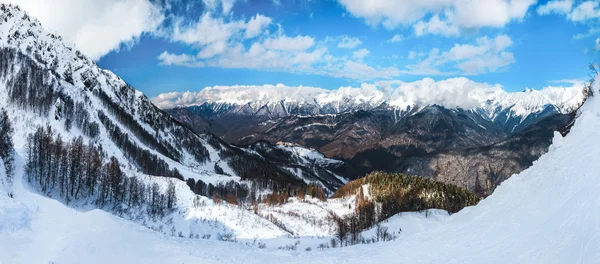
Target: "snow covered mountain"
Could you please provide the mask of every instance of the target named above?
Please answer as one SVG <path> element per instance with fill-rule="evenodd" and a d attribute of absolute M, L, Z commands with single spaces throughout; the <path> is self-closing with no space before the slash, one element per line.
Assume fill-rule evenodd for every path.
<path fill-rule="evenodd" d="M 311 150 L 305 149 L 299 152 L 297 146 L 286 151 L 286 147 L 267 144 L 261 144 L 262 151 L 276 150 L 280 156 L 275 160 L 260 154 L 256 150 L 234 147 L 210 135 L 202 135 L 195 133 L 163 111 L 154 106 L 149 99 L 110 71 L 100 69 L 93 60 L 82 54 L 73 46 L 64 42 L 61 37 L 48 32 L 42 27 L 39 21 L 16 6 L 1 4 L 0 9 L 0 108 L 6 109 L 15 130 L 14 142 L 17 149 L 25 150 L 31 142 L 27 135 L 32 134 L 40 128 L 47 128 L 47 134 L 67 142 L 81 137 L 80 142 L 99 150 L 107 157 L 113 156 L 129 174 L 177 178 L 181 180 L 192 179 L 197 186 L 200 182 L 208 187 L 206 196 L 212 196 L 213 189 L 221 190 L 221 195 L 241 189 L 266 194 L 283 189 L 303 188 L 314 183 L 329 193 L 344 184 L 344 178 L 330 171 L 342 163 L 332 161 L 316 162 Z M 307 160 L 304 155 L 312 157 Z"/>
<path fill-rule="evenodd" d="M 571 87 L 547 87 L 542 90 L 527 89 L 522 92 L 505 92 L 500 85 L 492 86 L 462 78 L 455 78 L 439 81 L 427 79 L 408 83 L 392 81 L 373 84 L 363 84 L 360 88 L 344 87 L 334 90 L 328 90 L 312 87 L 276 85 L 252 86 L 222 86 L 208 87 L 198 92 L 166 93 L 153 98 L 153 102 L 180 121 L 200 133 L 210 132 L 220 137 L 226 142 L 242 146 L 259 141 L 278 142 L 289 142 L 320 151 L 327 157 L 346 161 L 337 172 L 353 178 L 361 177 L 373 171 L 401 172 L 433 178 L 468 188 L 484 196 L 489 194 L 501 181 L 526 168 L 548 149 L 554 131 L 560 130 L 572 121 L 573 113 L 585 99 L 584 84 L 575 84 Z M 445 169 L 450 161 L 463 166 L 449 170 Z M 513 144 L 503 144 L 507 140 Z M 539 133 L 528 133 L 534 130 Z"/>
<path fill-rule="evenodd" d="M 450 109 L 458 108 L 475 111 L 492 120 L 515 116 L 525 120 L 529 115 L 541 112 L 550 106 L 558 113 L 568 113 L 577 108 L 583 101 L 582 86 L 575 86 L 567 88 L 549 87 L 542 90 L 527 89 L 522 92 L 508 93 L 500 87 L 477 83 L 461 77 L 436 82 L 428 78 L 412 83 L 399 83 L 393 88 L 385 89 L 385 92 L 373 85 L 364 84 L 359 88 L 343 87 L 336 90 L 328 90 L 311 87 L 291 87 L 282 85 L 248 86 L 222 86 L 208 87 L 196 93 L 174 93 L 162 94 L 152 100 L 163 109 L 195 107 L 206 115 L 239 115 L 262 116 L 273 118 L 295 115 L 314 115 L 337 114 L 349 111 L 379 109 L 395 110 L 398 116 L 411 109 L 437 105 Z"/>
<path fill-rule="evenodd" d="M 402 83 L 387 93 L 368 85 L 358 88 L 342 88 L 331 91 L 308 87 L 260 86 L 209 87 L 197 93 L 167 94 L 154 99 L 155 103 L 172 106 L 187 103 L 193 106 L 165 110 L 170 114 L 199 133 L 210 132 L 233 144 L 246 145 L 259 141 L 278 142 L 289 142 L 320 151 L 327 157 L 346 161 L 336 172 L 354 178 L 361 177 L 373 171 L 400 172 L 432 178 L 471 189 L 483 196 L 489 195 L 498 184 L 511 175 L 522 171 L 547 150 L 553 134 L 572 122 L 574 112 L 584 100 L 584 87 L 559 88 L 549 87 L 540 91 L 530 89 L 523 92 L 507 93 L 497 86 L 492 87 L 472 82 L 463 77 L 438 82 L 428 79 L 412 83 Z M 449 163 L 462 165 L 447 169 Z"/>

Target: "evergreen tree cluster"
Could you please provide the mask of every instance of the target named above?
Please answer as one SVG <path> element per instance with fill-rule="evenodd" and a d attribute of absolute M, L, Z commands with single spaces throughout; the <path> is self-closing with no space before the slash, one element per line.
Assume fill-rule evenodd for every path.
<path fill-rule="evenodd" d="M 356 195 L 355 213 L 342 220 L 355 233 L 368 228 L 401 212 L 418 211 L 435 208 L 445 210 L 451 213 L 456 212 L 467 206 L 478 204 L 480 198 L 472 192 L 454 185 L 438 182 L 428 178 L 380 172 L 373 172 L 362 178 L 350 182 L 336 191 L 332 198 L 346 197 L 352 195 Z M 362 188 L 367 184 L 370 197 L 365 195 Z"/>
<path fill-rule="evenodd" d="M 201 180 L 197 180 L 190 178 L 186 180 L 188 186 L 195 194 L 213 198 L 213 200 L 224 200 L 230 203 L 237 204 L 254 204 L 260 202 L 264 203 L 270 206 L 279 205 L 286 203 L 290 197 L 297 197 L 303 200 L 307 195 L 324 201 L 327 197 L 325 191 L 319 186 L 315 184 L 304 185 L 292 188 L 275 190 L 271 193 L 266 195 L 260 194 L 266 190 L 258 188 L 256 184 L 252 183 L 240 183 L 235 181 L 231 181 L 214 185 L 211 183 L 208 184 Z"/>
<path fill-rule="evenodd" d="M 22 109 L 31 111 L 40 116 L 48 114 L 58 98 L 61 102 L 57 114 L 57 118 L 65 117 L 65 125 L 68 132 L 73 124 L 82 130 L 83 134 L 92 138 L 99 135 L 99 124 L 90 120 L 87 110 L 91 100 L 84 94 L 85 102 L 74 102 L 68 94 L 64 93 L 59 79 L 63 78 L 67 82 L 73 84 L 73 72 L 78 70 L 69 68 L 64 74 L 60 75 L 54 71 L 52 67 L 45 68 L 30 57 L 13 48 L 0 48 L 0 77 L 7 80 L 6 85 L 10 102 Z M 143 121 L 147 123 L 154 129 L 156 133 L 149 133 L 128 111 L 135 113 L 136 109 L 132 107 L 126 110 L 97 86 L 97 76 L 86 70 L 81 76 L 87 89 L 91 90 L 115 119 L 129 130 L 142 143 L 171 159 L 178 161 L 182 158 L 182 149 L 193 156 L 200 164 L 206 162 L 209 157 L 208 151 L 199 140 L 199 136 L 156 107 L 148 100 L 142 100 L 138 110 Z M 132 87 L 126 85 L 114 92 L 122 99 L 121 103 L 128 103 L 132 106 L 137 93 Z M 165 139 L 163 135 L 169 132 L 173 135 L 172 143 Z"/>
<path fill-rule="evenodd" d="M 0 158 L 3 162 L 5 167 L 6 172 L 9 182 L 13 175 L 14 165 L 14 158 L 13 156 L 14 148 L 12 140 L 12 137 L 14 133 L 14 130 L 10 121 L 6 110 L 2 108 L 0 111 Z"/>
<path fill-rule="evenodd" d="M 71 97 L 62 93 L 59 93 L 57 104 L 55 102 L 56 119 L 65 118 L 65 128 L 69 132 L 73 124 L 82 131 L 83 134 L 92 139 L 97 137 L 100 133 L 99 123 L 92 121 L 90 123 L 90 115 L 87 109 L 91 103 L 89 97 L 85 96 L 85 102 L 79 102 L 75 103 Z"/>
<path fill-rule="evenodd" d="M 237 149 L 228 149 L 221 152 L 221 158 L 227 161 L 230 168 L 243 180 L 249 181 L 257 186 L 254 187 L 265 190 L 271 190 L 275 192 L 279 192 L 285 190 L 290 190 L 300 186 L 306 186 L 306 184 L 303 180 L 299 179 L 289 171 L 281 168 L 274 163 L 261 159 L 257 157 L 248 155 Z"/>
<path fill-rule="evenodd" d="M 101 122 L 105 128 L 111 140 L 120 148 L 130 161 L 131 161 L 144 173 L 150 175 L 176 178 L 184 181 L 183 177 L 175 167 L 172 171 L 167 163 L 155 154 L 146 149 L 141 148 L 129 138 L 129 134 L 122 132 L 119 126 L 115 125 L 100 109 L 97 114 Z"/>
<path fill-rule="evenodd" d="M 114 156 L 107 158 L 101 147 L 94 146 L 91 142 L 85 145 L 81 136 L 70 141 L 63 141 L 60 135 L 53 132 L 49 125 L 45 127 L 38 127 L 34 134 L 28 135 L 27 146 L 27 156 L 25 171 L 28 181 L 39 188 L 43 193 L 60 195 L 68 203 L 75 200 L 90 199 L 99 207 L 125 205 L 129 207 L 146 207 L 151 216 L 161 216 L 175 207 L 176 196 L 174 184 L 170 181 L 166 193 L 162 193 L 160 186 L 156 183 L 146 184 L 135 177 L 128 177 L 122 172 L 119 162 Z"/>
<path fill-rule="evenodd" d="M 116 119 L 120 123 L 126 126 L 141 142 L 165 156 L 173 160 L 178 161 L 181 157 L 181 153 L 165 141 L 161 142 L 153 135 L 152 135 L 142 127 L 132 115 L 128 113 L 116 103 L 112 101 L 106 93 L 100 89 L 95 89 L 94 94 L 100 99 L 104 106 Z"/>
<path fill-rule="evenodd" d="M 213 198 L 213 200 L 225 200 L 231 203 L 250 203 L 255 201 L 256 193 L 256 189 L 250 187 L 245 184 L 234 181 L 230 181 L 226 183 L 219 183 L 215 185 L 211 183 L 206 184 L 203 180 L 195 180 L 190 178 L 185 181 L 189 187 L 195 194 Z"/>
<path fill-rule="evenodd" d="M 115 116 L 118 122 L 123 124 L 144 144 L 164 155 L 172 159 L 177 161 L 181 158 L 183 150 L 192 155 L 197 162 L 202 163 L 206 162 L 209 157 L 208 150 L 200 143 L 198 135 L 163 111 L 157 108 L 146 98 L 138 104 L 134 103 L 138 95 L 135 89 L 128 85 L 125 85 L 114 91 L 116 95 L 122 104 L 120 105 L 112 100 L 102 89 L 95 89 L 94 93 L 101 101 L 111 114 Z M 139 113 L 141 120 L 149 125 L 155 131 L 154 135 L 150 133 L 139 124 L 131 114 Z M 176 140 L 171 141 L 164 139 L 159 131 L 170 131 Z M 128 106 L 137 106 L 137 108 L 131 107 L 124 109 L 122 105 Z"/>
<path fill-rule="evenodd" d="M 38 70 L 39 66 L 29 57 L 11 48 L 0 48 L 0 78 L 7 80 L 6 85 L 9 101 L 20 108 L 29 110 L 40 115 L 48 113 L 53 103 L 56 84 L 53 78 L 50 78 L 51 74 L 47 71 Z"/>

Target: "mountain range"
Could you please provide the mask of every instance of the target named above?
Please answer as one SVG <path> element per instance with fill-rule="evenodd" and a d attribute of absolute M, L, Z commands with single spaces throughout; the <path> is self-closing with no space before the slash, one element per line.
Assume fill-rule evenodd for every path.
<path fill-rule="evenodd" d="M 163 107 L 177 107 L 164 110 L 199 133 L 209 132 L 232 144 L 242 146 L 263 141 L 273 143 L 286 142 L 318 150 L 327 157 L 345 161 L 335 172 L 355 179 L 373 171 L 399 172 L 428 177 L 465 187 L 483 196 L 490 194 L 496 186 L 511 175 L 522 171 L 547 150 L 554 132 L 562 130 L 573 121 L 574 113 L 586 98 L 583 87 L 558 88 L 553 86 L 542 90 L 528 89 L 522 92 L 509 93 L 496 86 L 481 86 L 462 77 L 438 82 L 428 79 L 413 83 L 400 85 L 394 90 L 383 91 L 369 86 L 358 88 L 342 88 L 330 91 L 311 87 L 257 86 L 209 87 L 197 93 L 185 93 L 173 98 L 162 96 L 153 99 L 156 104 Z"/>

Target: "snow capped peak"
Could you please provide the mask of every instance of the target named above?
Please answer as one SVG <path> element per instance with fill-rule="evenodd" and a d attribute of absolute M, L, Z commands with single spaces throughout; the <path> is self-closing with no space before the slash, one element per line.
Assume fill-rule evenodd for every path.
<path fill-rule="evenodd" d="M 253 86 L 235 85 L 237 86 L 220 86 L 208 87 L 202 90 L 199 94 L 186 93 L 182 96 L 187 97 L 195 96 L 196 98 L 183 98 L 187 101 L 191 101 L 200 97 L 207 102 L 221 103 L 238 104 L 246 104 L 256 102 L 272 103 L 287 102 L 304 102 L 309 101 L 320 94 L 327 92 L 324 89 L 306 86 L 287 87 L 281 84 L 275 85 Z"/>
<path fill-rule="evenodd" d="M 120 77 L 109 71 L 100 69 L 92 59 L 82 53 L 72 44 L 65 42 L 63 38 L 44 29 L 38 19 L 30 15 L 19 7 L 15 5 L 7 4 L 0 4 L 0 47 L 5 48 L 17 49 L 20 52 L 27 55 L 36 61 L 40 66 L 52 71 L 75 87 L 90 87 L 95 83 L 104 83 L 111 87 L 122 87 L 127 85 Z M 106 89 L 106 93 L 111 97 L 115 98 L 113 89 Z M 143 96 L 141 92 L 135 91 L 136 94 Z"/>
<path fill-rule="evenodd" d="M 198 92 L 168 93 L 157 96 L 153 101 L 157 106 L 165 109 L 178 107 L 195 106 L 218 106 L 224 104 L 232 106 L 250 107 L 253 111 L 243 111 L 249 113 L 257 113 L 260 108 L 268 108 L 270 114 L 277 112 L 276 108 L 283 105 L 284 109 L 301 108 L 300 113 L 333 114 L 348 111 L 363 109 L 372 109 L 386 104 L 387 108 L 403 110 L 419 106 L 438 105 L 448 108 L 481 109 L 491 117 L 497 112 L 509 110 L 515 115 L 522 116 L 541 111 L 549 106 L 555 107 L 559 113 L 567 113 L 578 107 L 583 101 L 583 85 L 575 85 L 571 87 L 547 87 L 541 90 L 526 89 L 522 92 L 505 92 L 502 86 L 475 82 L 466 78 L 462 77 L 438 81 L 428 78 L 413 82 L 387 81 L 374 84 L 363 84 L 359 87 L 343 87 L 333 90 L 328 90 L 314 87 L 275 85 L 251 86 L 220 86 L 208 87 Z M 282 115 L 287 115 L 290 111 L 283 111 Z"/>

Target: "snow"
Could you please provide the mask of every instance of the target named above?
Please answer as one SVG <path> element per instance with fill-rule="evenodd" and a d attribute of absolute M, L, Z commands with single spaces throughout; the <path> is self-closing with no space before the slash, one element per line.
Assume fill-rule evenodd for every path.
<path fill-rule="evenodd" d="M 493 194 L 476 205 L 449 216 L 442 211 L 433 210 L 426 213 L 404 213 L 391 218 L 386 224 L 391 232 L 402 230 L 397 240 L 375 244 L 360 245 L 338 249 L 316 250 L 316 245 L 329 241 L 333 228 L 325 222 L 330 211 L 340 215 L 351 213 L 355 197 L 320 201 L 309 197 L 305 200 L 292 199 L 291 203 L 273 207 L 259 206 L 260 214 L 274 214 L 295 235 L 290 237 L 284 230 L 253 213 L 251 208 L 215 203 L 205 197 L 199 197 L 201 205 L 194 205 L 195 196 L 183 182 L 176 181 L 177 210 L 163 219 L 136 218 L 127 214 L 121 218 L 105 211 L 81 204 L 69 207 L 58 201 L 39 194 L 23 180 L 24 137 L 34 126 L 48 122 L 55 130 L 63 127 L 61 120 L 54 120 L 52 112 L 43 118 L 7 105 L 6 93 L 0 93 L 0 106 L 6 106 L 15 126 L 16 170 L 11 190 L 14 198 L 6 196 L 5 176 L 0 163 L 0 257 L 0 263 L 237 263 L 321 263 L 584 263 L 595 263 L 600 257 L 600 198 L 598 174 L 600 170 L 600 99 L 592 97 L 583 105 L 574 126 L 565 138 L 557 132 L 549 151 L 528 169 L 502 183 Z M 111 82 L 117 87 L 122 81 L 116 76 L 100 70 L 86 57 L 78 58 L 56 39 L 41 32 L 41 38 L 58 48 L 40 57 L 50 64 L 55 56 L 60 55 L 58 70 L 65 68 L 61 60 L 83 60 L 75 72 L 94 71 L 102 83 Z M 577 97 L 580 91 L 566 92 L 554 89 L 539 91 L 527 91 L 505 100 L 506 106 L 528 111 L 548 102 L 555 102 Z M 153 177 L 125 168 L 126 174 L 137 177 L 146 183 L 158 182 L 164 190 L 171 179 Z M 205 163 L 187 167 L 172 161 L 184 175 L 199 174 L 204 178 L 214 178 L 209 172 L 201 172 Z M 38 39 L 25 38 L 9 45 L 3 34 L 0 46 L 16 45 L 23 50 Z M 295 150 L 300 157 L 308 161 L 323 160 L 322 155 L 301 149 Z M 16 19 L 9 19 L 10 23 L 0 23 L 0 33 L 8 34 L 25 25 L 15 25 Z M 81 99 L 82 78 L 75 78 L 76 85 L 68 89 L 76 99 Z M 239 243 L 217 241 L 216 237 L 231 232 L 240 239 Z M 280 246 L 299 242 L 299 249 L 290 251 L 275 249 Z M 120 151 L 105 138 L 106 152 L 119 155 Z M 201 235 L 211 235 L 211 239 L 187 239 L 189 232 Z M 381 100 L 378 96 L 366 96 L 355 99 L 360 102 Z M 170 235 L 170 227 L 184 234 L 185 238 Z M 254 239 L 267 244 L 267 249 L 260 249 L 253 243 Z M 82 134 L 74 129 L 64 136 L 74 137 Z M 33 29 L 43 31 L 33 20 L 20 20 L 34 23 Z M 503 94 L 494 87 L 491 92 L 482 95 Z M 99 109 L 98 101 L 92 100 L 92 109 Z M 597 81 L 592 88 L 598 93 L 600 85 Z M 374 230 L 366 230 L 364 236 L 371 236 Z M 343 94 L 352 95 L 356 90 L 347 90 Z M 134 99 L 133 109 L 142 101 Z M 556 106 L 568 108 L 574 105 L 565 104 Z M 304 251 L 304 247 L 312 247 L 313 251 Z M 208 149 L 214 157 L 216 150 Z M 136 98 L 143 96 L 136 91 Z M 378 91 L 369 90 L 370 95 Z"/>
<path fill-rule="evenodd" d="M 493 194 L 476 205 L 448 217 L 442 213 L 432 214 L 422 222 L 423 217 L 404 213 L 389 220 L 390 232 L 402 228 L 402 234 L 394 241 L 335 249 L 304 251 L 273 250 L 272 246 L 280 240 L 266 240 L 268 248 L 263 250 L 240 243 L 231 243 L 171 237 L 142 227 L 99 210 L 79 211 L 69 208 L 56 201 L 39 195 L 25 187 L 17 178 L 15 185 L 15 199 L 1 198 L 0 261 L 7 263 L 79 263 L 83 260 L 88 263 L 141 263 L 237 263 L 241 258 L 246 263 L 390 263 L 595 263 L 600 257 L 600 213 L 595 209 L 600 203 L 600 182 L 597 177 L 600 170 L 600 132 L 597 128 L 600 121 L 600 100 L 592 97 L 585 104 L 569 135 L 563 138 L 557 133 L 550 151 L 533 164 L 530 168 L 504 182 Z M 301 241 L 301 247 L 326 240 L 322 239 Z M 303 210 L 293 207 L 280 210 Z M 340 211 L 345 203 L 338 201 Z M 600 86 L 594 85 L 596 92 Z M 399 225 L 395 221 L 405 221 Z"/>
<path fill-rule="evenodd" d="M 314 149 L 302 147 L 298 145 L 291 143 L 286 143 L 280 142 L 274 147 L 285 150 L 293 154 L 293 158 L 294 157 L 301 159 L 303 164 L 312 164 L 316 163 L 323 164 L 339 164 L 344 162 L 338 160 L 327 158 L 321 153 Z"/>
<path fill-rule="evenodd" d="M 312 87 L 276 85 L 250 86 L 244 85 L 207 87 L 198 92 L 166 93 L 153 98 L 153 102 L 158 106 L 165 109 L 179 107 L 207 105 L 213 109 L 215 113 L 221 113 L 221 109 L 230 109 L 239 114 L 243 114 L 242 108 L 249 107 L 253 111 L 247 111 L 248 114 L 260 114 L 259 109 L 269 109 L 265 113 L 279 117 L 290 115 L 289 109 L 305 109 L 295 114 L 302 116 L 307 112 L 312 115 L 333 114 L 362 109 L 372 109 L 384 105 L 388 108 L 401 111 L 431 105 L 439 105 L 451 109 L 460 108 L 469 110 L 478 109 L 486 113 L 487 117 L 493 120 L 500 111 L 509 110 L 513 115 L 522 117 L 541 112 L 546 106 L 554 106 L 559 113 L 568 113 L 580 106 L 583 101 L 583 84 L 575 84 L 570 87 L 559 87 L 549 86 L 540 90 L 528 89 L 522 92 L 506 92 L 502 86 L 475 82 L 462 77 L 436 81 L 429 78 L 409 83 L 395 81 L 381 83 L 377 85 L 363 84 L 359 87 L 342 87 L 332 90 Z"/>

